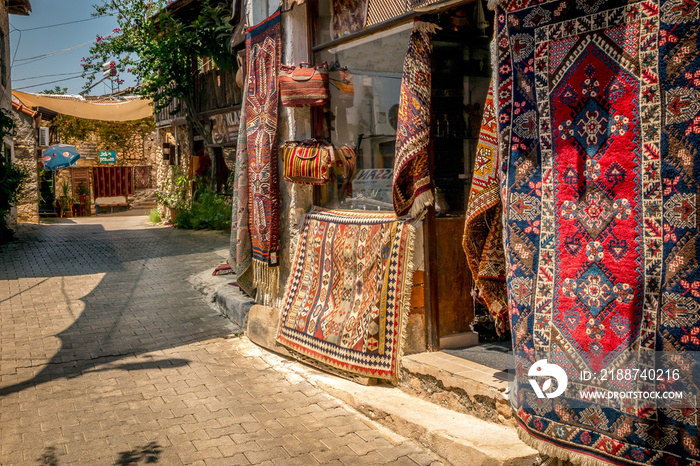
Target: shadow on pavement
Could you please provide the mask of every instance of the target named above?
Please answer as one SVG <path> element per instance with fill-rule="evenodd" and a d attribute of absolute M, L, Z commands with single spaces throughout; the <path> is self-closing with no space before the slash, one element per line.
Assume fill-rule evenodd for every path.
<path fill-rule="evenodd" d="M 163 451 L 163 447 L 156 442 L 151 442 L 146 445 L 137 447 L 129 451 L 120 452 L 117 460 L 114 466 L 134 466 L 140 463 L 151 464 L 157 464 Z M 37 463 L 41 465 L 52 466 L 59 466 L 59 461 L 56 447 L 46 447 L 42 456 L 37 459 Z"/>
<path fill-rule="evenodd" d="M 122 359 L 211 339 L 230 336 L 226 319 L 214 314 L 186 280 L 190 275 L 215 266 L 222 259 L 211 251 L 226 246 L 223 236 L 212 232 L 185 232 L 164 228 L 107 231 L 99 225 L 73 225 L 39 225 L 10 248 L 0 248 L 0 281 L 32 277 L 40 281 L 10 296 L 0 295 L 1 308 L 0 317 L 6 316 L 25 321 L 51 319 L 51 312 L 56 313 L 55 318 L 74 322 L 55 336 L 60 339 L 60 348 L 46 364 L 36 365 L 38 373 L 29 379 L 0 388 L 0 398 L 60 378 L 72 379 L 87 373 L 110 370 L 130 371 L 157 368 L 171 368 L 187 365 L 188 359 L 170 358 L 163 354 L 133 362 L 117 363 Z M 12 311 L 13 296 L 22 293 L 49 295 L 51 301 L 42 308 Z M 81 285 L 82 275 L 105 273 L 96 287 L 83 296 L 90 286 Z M 64 308 L 81 301 L 85 309 L 77 316 L 65 315 L 71 311 Z M 49 277 L 65 277 L 60 288 L 51 289 L 46 282 Z"/>

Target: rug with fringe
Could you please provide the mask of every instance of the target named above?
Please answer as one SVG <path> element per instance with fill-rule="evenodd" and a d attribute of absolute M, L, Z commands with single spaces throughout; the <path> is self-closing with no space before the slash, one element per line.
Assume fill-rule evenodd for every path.
<path fill-rule="evenodd" d="M 232 215 L 230 245 L 228 262 L 234 271 L 237 284 L 242 291 L 254 298 L 254 292 L 252 276 L 252 248 L 249 227 L 249 212 L 248 155 L 246 139 L 247 135 L 246 126 L 247 116 L 245 99 L 243 99 L 241 106 L 239 129 L 237 137 L 236 154 L 234 173 L 234 182 L 232 192 Z M 244 84 L 243 96 L 247 94 L 247 84 Z"/>
<path fill-rule="evenodd" d="M 497 131 L 497 123 L 493 97 L 492 85 L 487 95 L 473 170 L 472 181 L 466 213 L 465 229 L 462 243 L 473 278 L 476 296 L 487 306 L 499 335 L 503 335 L 509 327 L 509 323 L 505 274 L 505 256 L 503 248 L 502 207 L 498 174 L 500 160 L 498 156 Z"/>
<path fill-rule="evenodd" d="M 513 400 L 525 440 L 542 451 L 577 463 L 655 465 L 698 464 L 700 458 L 697 400 L 700 340 L 700 274 L 697 203 L 700 183 L 700 59 L 698 37 L 700 6 L 695 0 L 592 1 L 572 0 L 555 1 L 503 0 L 496 7 L 498 53 L 496 57 L 499 140 L 504 163 L 503 184 L 505 234 L 511 326 L 517 361 Z"/>
<path fill-rule="evenodd" d="M 410 224 L 400 222 L 390 213 L 361 213 L 334 211 L 317 208 L 306 215 L 285 292 L 277 337 L 279 343 L 329 366 L 354 374 L 394 381 L 398 380 L 404 328 L 408 315 L 411 292 L 413 267 L 412 260 L 414 229 Z"/>
<path fill-rule="evenodd" d="M 432 36 L 435 26 L 415 19 L 403 68 L 399 105 L 393 178 L 393 200 L 394 210 L 399 217 L 409 215 L 413 218 L 418 218 L 425 208 L 434 202 L 433 185 L 429 169 L 428 146 L 430 141 L 431 81 L 431 68 Z"/>
<path fill-rule="evenodd" d="M 280 223 L 279 213 L 280 203 L 278 166 L 276 145 L 279 95 L 278 88 L 278 72 L 280 65 L 281 41 L 281 18 L 279 9 L 275 14 L 246 31 L 247 78 L 246 107 L 246 128 L 248 163 L 248 208 L 249 230 L 252 248 L 253 286 L 267 295 L 274 294 L 278 288 L 278 278 Z"/>

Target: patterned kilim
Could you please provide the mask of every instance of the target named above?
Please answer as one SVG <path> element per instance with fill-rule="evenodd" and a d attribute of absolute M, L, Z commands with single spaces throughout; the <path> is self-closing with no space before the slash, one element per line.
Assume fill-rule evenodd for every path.
<path fill-rule="evenodd" d="M 135 169 L 136 175 L 136 179 L 135 181 L 137 189 L 142 189 L 151 187 L 150 176 L 150 166 L 136 166 Z"/>
<path fill-rule="evenodd" d="M 697 401 L 700 340 L 700 275 L 697 203 L 700 167 L 700 58 L 698 51 L 700 4 L 694 0 L 565 0 L 561 1 L 505 0 L 497 4 L 497 88 L 500 153 L 504 159 L 503 190 L 510 315 L 515 352 L 526 357 L 517 363 L 513 400 L 525 439 L 542 451 L 588 464 L 606 461 L 625 464 L 697 464 L 700 460 Z M 547 383 L 536 375 L 544 359 L 563 368 L 568 378 L 568 389 L 554 399 L 539 396 L 534 387 Z M 643 394 L 635 398 L 582 401 L 580 391 L 601 393 L 609 390 Z M 656 392 L 683 391 L 683 400 L 654 399 Z"/>
<path fill-rule="evenodd" d="M 94 197 L 100 197 L 127 196 L 133 194 L 133 167 L 128 166 L 120 166 L 118 167 L 93 167 L 93 177 Z"/>
<path fill-rule="evenodd" d="M 367 11 L 367 0 L 332 0 L 331 29 L 331 37 L 334 39 L 362 30 L 365 26 Z"/>
<path fill-rule="evenodd" d="M 393 214 L 375 214 L 319 210 L 306 214 L 302 233 L 295 254 L 292 271 L 286 288 L 277 339 L 283 345 L 326 364 L 345 371 L 363 376 L 394 380 L 398 380 L 403 330 L 408 313 L 412 281 L 412 257 L 414 230 L 411 225 L 398 221 Z"/>
<path fill-rule="evenodd" d="M 465 230 L 463 240 L 463 246 L 479 297 L 487 306 L 496 324 L 496 329 L 499 334 L 503 334 L 509 326 L 505 273 L 505 257 L 503 249 L 502 206 L 500 198 L 498 172 L 499 165 L 496 116 L 491 86 L 485 102 L 481 129 L 476 154 L 468 205 L 466 212 Z"/>
<path fill-rule="evenodd" d="M 435 26 L 429 23 L 416 20 L 409 41 L 408 51 L 404 63 L 401 85 L 397 130 L 396 152 L 393 177 L 393 203 L 396 214 L 400 217 L 408 215 L 416 219 L 427 206 L 431 205 L 434 199 L 431 179 L 429 170 L 428 147 L 430 135 L 431 85 L 431 68 L 432 36 Z"/>
<path fill-rule="evenodd" d="M 269 296 L 275 294 L 278 288 L 279 240 L 279 183 L 276 144 L 279 93 L 278 88 L 278 72 L 280 65 L 281 39 L 281 16 L 279 11 L 256 26 L 249 28 L 246 33 L 247 77 L 246 108 L 246 127 L 248 162 L 249 210 L 249 229 L 251 238 L 254 274 L 253 283 L 256 288 Z"/>
<path fill-rule="evenodd" d="M 232 196 L 232 216 L 229 262 L 236 276 L 236 281 L 240 289 L 250 296 L 254 296 L 254 290 L 252 280 L 252 250 L 249 226 L 249 208 L 248 203 L 249 195 L 248 172 L 248 155 L 246 139 L 246 104 L 244 99 L 241 106 L 239 129 L 237 136 L 236 158 L 234 171 L 235 175 Z M 247 94 L 247 85 L 244 89 L 243 95 Z"/>

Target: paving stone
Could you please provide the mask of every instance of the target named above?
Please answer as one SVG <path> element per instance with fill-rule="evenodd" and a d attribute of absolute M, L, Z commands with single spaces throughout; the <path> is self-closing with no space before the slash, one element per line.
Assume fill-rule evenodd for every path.
<path fill-rule="evenodd" d="M 17 233 L 18 241 L 0 246 L 0 432 L 0 464 L 50 464 L 51 459 L 61 465 L 126 464 L 125 458 L 144 465 L 151 459 L 166 465 L 248 465 L 378 464 L 393 461 L 430 465 L 435 456 L 413 443 L 394 445 L 356 413 L 305 380 L 294 378 L 276 368 L 246 339 L 237 338 L 241 330 L 212 309 L 188 283 L 190 277 L 214 268 L 225 260 L 219 252 L 228 248 L 228 235 L 204 231 L 196 232 L 146 226 L 145 217 L 108 215 L 59 221 L 54 224 L 21 226 Z"/>

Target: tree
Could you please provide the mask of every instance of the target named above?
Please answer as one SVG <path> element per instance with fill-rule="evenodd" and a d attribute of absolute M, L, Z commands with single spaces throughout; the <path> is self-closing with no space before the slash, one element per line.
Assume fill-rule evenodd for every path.
<path fill-rule="evenodd" d="M 102 74 L 102 63 L 115 59 L 117 71 L 132 73 L 140 83 L 139 94 L 152 99 L 157 112 L 178 101 L 185 113 L 187 124 L 199 133 L 207 144 L 212 144 L 211 132 L 198 117 L 195 105 L 195 79 L 198 72 L 196 65 L 199 58 L 208 57 L 222 70 L 232 70 L 235 65 L 235 58 L 228 46 L 233 27 L 229 22 L 231 8 L 229 0 L 201 0 L 197 17 L 182 17 L 174 11 L 179 1 L 165 0 L 106 0 L 103 5 L 95 5 L 95 16 L 110 15 L 116 17 L 119 26 L 107 37 L 98 36 L 87 57 L 82 63 L 84 70 L 83 76 L 87 78 L 86 89 L 94 82 L 96 74 Z"/>
<path fill-rule="evenodd" d="M 63 95 L 67 94 L 68 88 L 66 87 L 61 88 L 60 86 L 56 85 L 54 89 L 45 89 L 38 93 L 42 94 Z"/>

